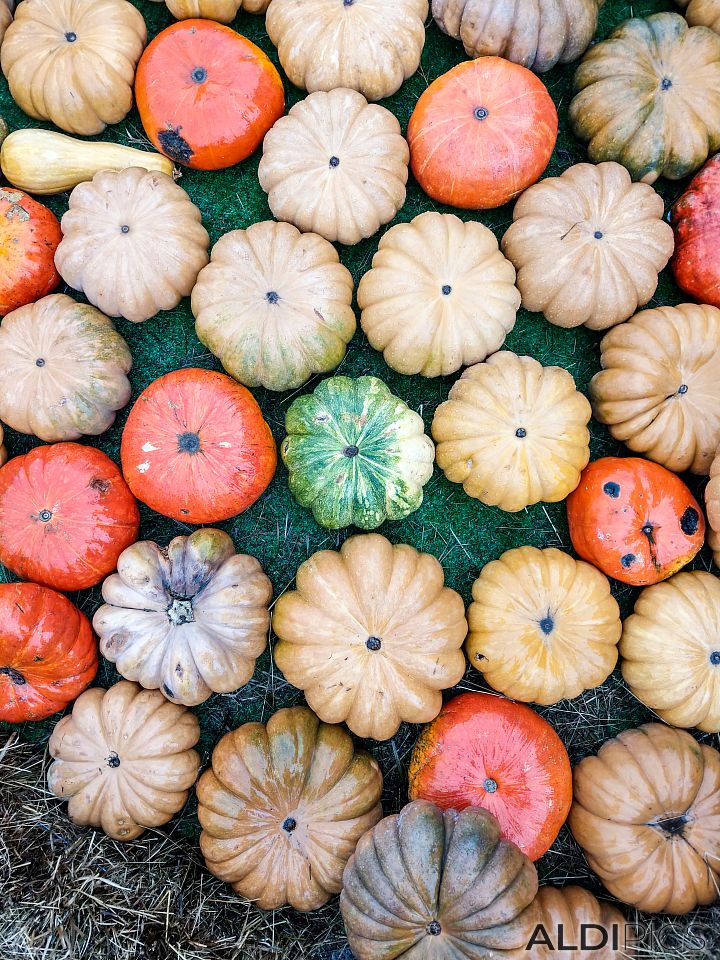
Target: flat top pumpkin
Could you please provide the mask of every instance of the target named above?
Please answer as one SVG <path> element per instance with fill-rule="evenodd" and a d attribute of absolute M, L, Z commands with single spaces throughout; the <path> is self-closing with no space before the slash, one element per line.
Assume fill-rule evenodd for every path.
<path fill-rule="evenodd" d="M 671 210 L 672 224 L 675 234 L 675 251 L 672 264 L 675 278 L 681 289 L 703 303 L 720 307 L 720 154 L 713 156 L 693 179 L 688 188 L 676 202 Z M 718 16 L 720 19 L 720 0 L 718 4 Z"/>
<path fill-rule="evenodd" d="M 218 21 L 222 23 L 231 23 L 240 9 L 255 14 L 265 13 L 271 0 L 166 0 L 166 5 L 175 18 L 180 20 L 200 18 Z"/>
<path fill-rule="evenodd" d="M 4 267 L 0 276 L 0 317 L 20 307 L 33 302 L 49 293 L 59 285 L 60 277 L 54 262 L 55 252 L 62 238 L 60 223 L 50 210 L 23 192 L 10 187 L 0 187 L 0 258 Z"/>
<path fill-rule="evenodd" d="M 675 0 L 684 10 L 684 15 L 690 25 L 695 26 L 705 26 L 713 29 L 716 33 L 720 33 L 720 0 L 689 0 Z"/>
<path fill-rule="evenodd" d="M 556 960 L 559 950 L 568 950 L 571 960 L 628 960 L 637 956 L 634 943 L 635 937 L 632 924 L 628 923 L 622 912 L 613 904 L 598 900 L 591 892 L 573 884 L 560 888 L 545 886 L 539 887 L 536 904 L 540 911 L 540 922 L 543 928 L 537 931 L 538 941 L 528 954 L 529 960 Z M 550 945 L 542 943 L 544 936 L 549 937 Z M 570 951 L 570 945 L 577 946 L 575 950 Z"/>

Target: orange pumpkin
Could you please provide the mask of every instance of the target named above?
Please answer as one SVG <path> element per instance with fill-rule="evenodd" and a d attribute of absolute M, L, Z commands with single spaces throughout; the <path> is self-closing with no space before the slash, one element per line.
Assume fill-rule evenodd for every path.
<path fill-rule="evenodd" d="M 675 204 L 672 210 L 671 222 L 675 233 L 675 251 L 672 263 L 675 278 L 680 288 L 703 303 L 720 307 L 720 153 L 712 157 L 694 178 L 686 191 Z"/>
<path fill-rule="evenodd" d="M 161 376 L 145 389 L 130 412 L 122 437 L 121 456 L 124 475 L 133 493 L 153 510 L 177 520 L 195 524 L 214 523 L 229 519 L 251 506 L 265 490 L 274 475 L 277 459 L 275 443 L 258 405 L 248 390 L 224 374 L 202 369 L 184 369 Z"/>
<path fill-rule="evenodd" d="M 25 455 L 13 458 L 0 471 L 0 561 L 20 577 L 63 591 L 72 591 L 92 587 L 114 570 L 120 553 L 137 539 L 139 524 L 138 506 L 115 464 L 100 450 L 75 443 L 58 443 L 35 448 Z"/>
<path fill-rule="evenodd" d="M 547 722 L 527 706 L 493 695 L 475 692 L 462 694 L 446 704 L 436 719 L 424 728 L 414 748 L 409 769 L 409 798 L 430 800 L 443 809 L 462 810 L 469 806 L 482 806 L 499 820 L 503 838 L 513 841 L 531 860 L 537 860 L 551 847 L 569 812 L 572 798 L 572 775 L 568 755 L 558 735 Z"/>
<path fill-rule="evenodd" d="M 54 254 L 62 238 L 59 221 L 50 210 L 21 191 L 11 187 L 0 187 L 0 261 L 2 265 L 0 272 L 0 316 L 40 299 L 58 286 L 60 278 L 54 263 Z"/>
<path fill-rule="evenodd" d="M 555 145 L 558 128 L 557 111 L 543 83 L 528 69 L 498 57 L 487 57 L 460 64 L 433 82 L 421 96 L 410 119 L 408 130 L 412 170 L 422 189 L 435 201 L 467 209 L 491 209 L 506 203 L 538 179 L 546 168 Z"/>
<path fill-rule="evenodd" d="M 567 512 L 571 540 L 577 553 L 609 576 L 635 586 L 654 584 L 674 574 L 697 554 L 704 541 L 705 522 L 701 509 L 688 488 L 678 476 L 656 463 L 639 458 L 620 458 L 608 457 L 593 462 L 583 471 L 579 486 L 567 498 Z"/>
<path fill-rule="evenodd" d="M 264 52 L 247 39 L 226 26 L 210 20 L 191 19 L 178 22 L 158 34 L 145 50 L 138 65 L 135 88 L 138 109 L 145 131 L 155 147 L 175 162 L 197 169 L 211 170 L 229 167 L 247 158 L 261 143 L 266 133 L 284 111 L 284 88 L 279 74 Z"/>
<path fill-rule="evenodd" d="M 88 619 L 63 595 L 33 583 L 0 584 L 0 720 L 12 723 L 43 719 L 63 709 L 87 687 L 96 675 L 98 664 L 97 645 Z"/>

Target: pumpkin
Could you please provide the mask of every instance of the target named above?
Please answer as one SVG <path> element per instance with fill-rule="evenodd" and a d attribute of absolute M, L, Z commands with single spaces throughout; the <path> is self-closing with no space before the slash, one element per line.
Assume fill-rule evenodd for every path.
<path fill-rule="evenodd" d="M 93 688 L 77 698 L 71 714 L 59 721 L 50 738 L 48 751 L 54 759 L 48 770 L 48 788 L 54 795 L 68 800 L 68 814 L 75 824 L 102 829 L 113 840 L 128 841 L 141 836 L 147 829 L 165 824 L 184 806 L 201 764 L 199 755 L 193 748 L 199 740 L 200 730 L 196 717 L 184 707 L 170 703 L 157 691 L 148 691 L 133 683 L 122 681 L 107 689 Z"/>
<path fill-rule="evenodd" d="M 633 926 L 627 923 L 623 914 L 615 905 L 600 901 L 589 891 L 575 885 L 562 887 L 540 886 L 535 903 L 540 911 L 540 927 L 536 929 L 537 940 L 529 953 L 529 960 L 556 960 L 558 951 L 568 952 L 572 960 L 625 960 L 638 956 L 634 946 Z"/>
<path fill-rule="evenodd" d="M 334 246 L 316 234 L 303 234 L 290 224 L 268 221 L 225 234 L 212 249 L 211 263 L 201 271 L 191 299 L 198 337 L 235 379 L 249 387 L 263 386 L 272 390 L 283 391 L 299 387 L 313 375 L 334 369 L 342 360 L 357 326 L 352 305 L 354 283 L 349 270 L 341 264 Z"/>
<path fill-rule="evenodd" d="M 692 560 L 703 544 L 705 524 L 699 505 L 681 479 L 660 465 L 643 459 L 606 457 L 593 462 L 583 472 L 579 485 L 567 499 L 567 517 L 572 544 L 579 556 L 597 567 L 607 575 L 634 586 L 645 586 L 666 579 Z"/>
<path fill-rule="evenodd" d="M 537 889 L 537 875 L 533 864 L 511 843 L 501 838 L 497 820 L 480 808 L 444 812 L 429 802 L 417 801 L 406 806 L 397 814 L 385 818 L 361 839 L 344 873 L 340 907 L 351 951 L 358 960 L 382 960 L 405 957 L 409 960 L 487 960 L 521 960 L 540 915 L 533 898 Z"/>
<path fill-rule="evenodd" d="M 265 138 L 258 173 L 260 184 L 268 195 L 269 206 L 276 219 L 291 222 L 304 232 L 314 232 L 331 241 L 352 245 L 376 233 L 381 226 L 392 219 L 405 202 L 409 155 L 407 143 L 401 135 L 399 122 L 392 113 L 379 105 L 369 104 L 361 94 L 353 90 L 336 89 L 329 92 L 318 92 L 295 104 L 286 116 L 277 121 Z"/>
<path fill-rule="evenodd" d="M 1 44 L 8 26 L 9 26 L 12 21 L 13 17 L 11 4 L 11 0 L 0 0 L 0 44 Z"/>
<path fill-rule="evenodd" d="M 423 498 L 423 488 L 432 475 L 434 454 L 433 442 L 425 433 L 423 420 L 377 378 L 365 375 L 359 378 L 335 377 L 322 381 L 311 395 L 298 397 L 288 409 L 285 425 L 287 435 L 281 444 L 281 456 L 288 470 L 290 490 L 300 505 L 311 510 L 320 526 L 333 529 L 354 525 L 363 529 L 374 529 L 386 520 L 400 520 L 420 508 Z"/>
<path fill-rule="evenodd" d="M 355 750 L 351 737 L 341 728 L 323 723 L 305 706 L 278 710 L 266 724 L 247 723 L 223 737 L 213 751 L 211 769 L 204 773 L 197 787 L 201 851 L 211 872 L 264 910 L 288 904 L 301 911 L 316 910 L 341 890 L 342 872 L 360 837 L 381 818 L 382 775 L 376 762 L 367 753 Z"/>
<path fill-rule="evenodd" d="M 358 289 L 358 303 L 362 311 L 361 324 L 372 346 L 382 351 L 389 366 L 401 373 L 432 377 L 451 374 L 463 366 L 481 361 L 500 347 L 515 322 L 520 296 L 515 284 L 515 270 L 499 250 L 494 234 L 481 223 L 462 221 L 454 215 L 426 211 L 409 223 L 395 225 L 382 237 L 370 271 L 363 278 Z"/>
<path fill-rule="evenodd" d="M 147 39 L 145 21 L 134 5 L 124 0 L 25 0 L 17 9 L 14 20 L 8 27 L 0 51 L 0 63 L 13 98 L 21 109 L 34 119 L 50 121 L 63 130 L 80 135 L 97 135 L 108 125 L 118 123 L 128 114 L 132 105 L 135 69 Z"/>
<path fill-rule="evenodd" d="M 282 80 L 272 63 L 260 48 L 228 27 L 210 20 L 190 19 L 176 23 L 159 33 L 147 48 L 139 63 L 135 88 L 138 108 L 145 132 L 155 147 L 177 163 L 201 170 L 221 169 L 239 163 L 254 152 L 276 120 L 283 114 L 285 104 Z"/>
<path fill-rule="evenodd" d="M 664 220 L 664 200 L 649 185 L 632 183 L 628 171 L 618 163 L 608 162 L 597 165 L 582 163 L 569 168 L 559 177 L 548 178 L 526 190 L 514 206 L 513 223 L 503 237 L 502 250 L 518 269 L 518 284 L 525 309 L 543 313 L 550 322 L 560 327 L 575 327 L 583 324 L 591 329 L 606 329 L 629 318 L 636 309 L 649 301 L 657 289 L 659 272 L 665 267 L 673 251 L 673 231 Z"/>
<path fill-rule="evenodd" d="M 110 427 L 115 420 L 115 412 L 129 402 L 131 389 L 127 376 L 132 364 L 129 348 L 110 320 L 93 307 L 75 302 L 65 294 L 55 294 L 19 309 L 6 316 L 0 328 L 0 380 L 5 384 L 0 394 L 0 418 L 17 431 L 37 436 L 44 441 L 73 440 L 85 434 L 98 435 Z"/>
<path fill-rule="evenodd" d="M 243 687 L 253 675 L 256 660 L 266 648 L 270 619 L 268 609 L 273 589 L 258 560 L 251 556 L 236 553 L 232 539 L 221 530 L 204 528 L 188 536 L 175 537 L 164 549 L 150 540 L 130 545 L 118 558 L 117 571 L 103 582 L 102 592 L 105 603 L 96 612 L 92 623 L 99 637 L 101 652 L 126 679 L 138 681 L 144 688 L 159 689 L 167 699 L 190 706 L 204 702 L 213 692 L 228 693 Z"/>
<path fill-rule="evenodd" d="M 295 591 L 284 592 L 275 603 L 272 628 L 279 639 L 274 648 L 275 662 L 290 683 L 304 691 L 307 702 L 323 721 L 330 723 L 346 722 L 351 731 L 359 736 L 386 741 L 396 733 L 401 722 L 421 723 L 435 718 L 442 705 L 441 691 L 460 682 L 466 663 L 461 648 L 467 632 L 463 601 L 456 592 L 444 586 L 443 568 L 434 556 L 422 554 L 409 545 L 394 545 L 378 534 L 353 536 L 344 542 L 339 552 L 324 550 L 313 555 L 297 570 Z"/>
<path fill-rule="evenodd" d="M 612 895 L 642 911 L 653 913 L 685 914 L 698 905 L 710 904 L 717 898 L 720 875 L 720 755 L 717 750 L 694 740 L 689 734 L 654 722 L 622 733 L 602 745 L 597 756 L 586 757 L 574 770 L 574 801 L 568 823 L 591 868 Z"/>
<path fill-rule="evenodd" d="M 255 14 L 265 13 L 271 0 L 166 0 L 166 5 L 174 17 L 179 20 L 198 18 L 213 20 L 228 24 L 234 19 L 240 9 Z"/>
<path fill-rule="evenodd" d="M 185 523 L 208 524 L 230 519 L 251 506 L 268 486 L 276 468 L 276 448 L 270 429 L 252 395 L 225 375 L 212 371 L 197 369 L 184 369 L 166 374 L 153 382 L 141 393 L 130 412 L 122 435 L 121 456 L 124 475 L 131 489 L 140 500 L 157 512 Z"/>
<path fill-rule="evenodd" d="M 592 162 L 615 160 L 626 166 L 634 180 L 653 184 L 660 175 L 672 179 L 683 178 L 701 166 L 709 154 L 720 148 L 720 98 L 716 95 L 720 82 L 720 37 L 701 27 L 690 27 L 679 14 L 664 12 L 624 21 L 607 38 L 590 49 L 577 70 L 574 83 L 576 92 L 569 109 L 572 128 L 578 138 L 588 145 L 588 155 Z"/>
<path fill-rule="evenodd" d="M 16 723 L 43 719 L 63 709 L 88 686 L 96 674 L 98 665 L 97 646 L 88 620 L 64 595 L 32 583 L 2 583 L 0 587 L 0 721 Z"/>
<path fill-rule="evenodd" d="M 73 443 L 59 443 L 51 446 L 41 446 L 11 460 L 0 470 L 0 562 L 20 577 L 58 590 L 73 591 L 94 586 L 113 570 L 122 551 L 138 537 L 139 509 L 115 464 L 101 450 Z"/>
<path fill-rule="evenodd" d="M 503 351 L 493 355 L 485 362 L 468 368 L 450 390 L 449 399 L 437 408 L 432 425 L 432 434 L 437 445 L 436 460 L 450 482 L 461 483 L 468 496 L 510 512 L 516 512 L 539 501 L 556 502 L 565 498 L 578 484 L 581 471 L 589 459 L 589 433 L 587 427 L 591 413 L 589 402 L 577 389 L 570 373 L 558 367 L 544 367 L 534 359 Z"/>
<path fill-rule="evenodd" d="M 640 312 L 629 321 L 606 334 L 601 343 L 601 370 L 591 381 L 590 390 L 595 418 L 608 425 L 612 436 L 626 444 L 630 449 L 677 472 L 688 470 L 706 475 L 720 441 L 720 310 L 712 306 L 684 304 L 677 307 L 661 307 Z"/>
<path fill-rule="evenodd" d="M 677 284 L 684 291 L 704 303 L 720 308 L 720 153 L 709 160 L 672 208 L 672 223 L 675 234 L 675 252 L 672 265 Z"/>
<path fill-rule="evenodd" d="M 120 171 L 101 170 L 90 182 L 78 184 L 70 195 L 69 208 L 61 220 L 63 238 L 57 250 L 55 261 L 63 280 L 75 289 L 83 292 L 89 301 L 109 316 L 121 316 L 133 322 L 143 322 L 161 311 L 173 309 L 191 291 L 200 270 L 208 261 L 209 236 L 202 225 L 200 212 L 182 188 L 165 174 L 133 167 Z"/>
<path fill-rule="evenodd" d="M 572 798 L 572 775 L 567 751 L 553 728 L 529 707 L 489 694 L 472 692 L 459 695 L 446 703 L 435 720 L 423 729 L 414 747 L 409 768 L 409 798 L 429 800 L 444 809 L 462 810 L 469 806 L 483 807 L 498 819 L 502 836 L 516 844 L 530 859 L 537 860 L 549 850 L 567 817 Z"/>
<path fill-rule="evenodd" d="M 554 548 L 542 550 L 528 545 L 509 551 L 485 566 L 472 588 L 473 601 L 468 610 L 469 632 L 466 648 L 470 663 L 483 673 L 490 686 L 513 699 L 549 705 L 564 699 L 571 699 L 604 683 L 618 662 L 617 646 L 622 630 L 618 605 L 611 594 L 608 580 L 595 568 Z"/>
<path fill-rule="evenodd" d="M 685 8 L 684 15 L 688 22 L 692 26 L 706 26 L 720 34 L 720 3 L 716 0 L 689 0 L 676 0 L 679 6 Z"/>
<path fill-rule="evenodd" d="M 417 71 L 425 41 L 425 23 L 429 10 L 428 0 L 363 0 L 359 3 L 335 0 L 274 0 L 267 12 L 266 28 L 271 41 L 277 47 L 281 66 L 293 84 L 311 92 L 347 88 L 359 91 L 370 101 L 379 100 L 396 93 L 403 82 Z"/>
<path fill-rule="evenodd" d="M 713 554 L 713 559 L 716 566 L 720 567 L 720 456 L 716 453 L 710 466 L 709 475 L 709 480 L 705 488 L 704 496 L 707 519 L 707 542 Z"/>
<path fill-rule="evenodd" d="M 21 191 L 0 186 L 0 258 L 3 264 L 3 269 L 0 275 L 0 316 L 43 297 L 58 286 L 60 278 L 54 262 L 54 255 L 62 238 L 60 223 L 51 211 Z"/>
<path fill-rule="evenodd" d="M 507 203 L 539 178 L 549 162 L 557 138 L 558 120 L 556 108 L 543 83 L 526 68 L 497 57 L 461 63 L 434 81 L 420 96 L 409 122 L 408 133 L 412 171 L 424 192 L 437 202 L 473 210 L 494 208 Z"/>

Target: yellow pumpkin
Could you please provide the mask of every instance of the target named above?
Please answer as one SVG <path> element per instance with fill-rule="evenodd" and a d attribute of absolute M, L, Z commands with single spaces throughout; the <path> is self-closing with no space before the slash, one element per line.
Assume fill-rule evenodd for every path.
<path fill-rule="evenodd" d="M 709 473 L 709 480 L 704 493 L 707 519 L 707 530 L 706 537 L 708 545 L 713 553 L 713 559 L 716 566 L 720 567 L 720 456 L 717 451 L 711 463 Z"/>
<path fill-rule="evenodd" d="M 578 886 L 571 885 L 561 888 L 543 885 L 539 888 L 535 903 L 539 909 L 541 928 L 536 930 L 537 937 L 533 946 L 526 955 L 528 960 L 558 960 L 558 954 L 572 960 L 629 960 L 637 956 L 634 944 L 633 926 L 628 923 L 620 910 L 612 904 L 598 900 L 592 893 Z"/>
<path fill-rule="evenodd" d="M 175 18 L 179 20 L 199 18 L 213 20 L 223 23 L 230 24 L 240 9 L 255 14 L 262 14 L 266 12 L 271 0 L 166 0 L 166 6 Z"/>
<path fill-rule="evenodd" d="M 713 30 L 717 33 L 720 33 L 720 0 L 689 0 L 676 0 L 679 6 L 684 9 L 684 15 L 688 22 L 692 26 L 705 26 Z"/>

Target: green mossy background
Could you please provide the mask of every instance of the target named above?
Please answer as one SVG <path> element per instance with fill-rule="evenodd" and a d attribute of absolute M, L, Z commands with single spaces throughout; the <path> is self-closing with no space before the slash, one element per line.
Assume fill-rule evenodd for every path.
<path fill-rule="evenodd" d="M 472 583 L 483 566 L 507 549 L 525 544 L 570 548 L 564 504 L 537 505 L 512 515 L 471 500 L 436 469 L 420 509 L 403 522 L 387 523 L 379 530 L 393 541 L 409 543 L 440 558 L 449 584 L 469 602 Z M 249 511 L 222 526 L 231 534 L 239 550 L 257 555 L 274 584 L 276 597 L 291 586 L 297 568 L 313 551 L 338 547 L 350 531 L 325 531 L 291 497 L 282 464 L 268 490 Z M 157 376 L 184 367 L 222 368 L 197 340 L 188 299 L 175 309 L 137 326 L 120 319 L 116 325 L 131 347 L 133 399 Z M 628 693 L 617 671 L 601 689 L 539 711 L 556 727 L 575 763 L 619 731 L 651 719 L 651 714 Z M 184 170 L 180 183 L 200 209 L 213 243 L 225 233 L 272 217 L 257 177 L 258 154 L 236 167 L 216 172 Z M 284 680 L 267 653 L 259 661 L 254 678 L 246 688 L 230 696 L 215 696 L 196 709 L 202 728 L 203 763 L 222 734 L 249 720 L 265 720 L 280 707 L 302 702 L 302 695 Z M 521 310 L 505 347 L 569 370 L 583 392 L 599 366 L 599 333 L 554 328 L 541 317 Z M 424 418 L 428 431 L 436 405 L 446 398 L 454 377 L 433 379 L 401 376 L 390 370 L 359 329 L 338 372 L 354 377 L 369 373 L 379 377 Z M 274 943 L 293 942 L 292 950 L 280 956 L 344 957 L 336 900 L 314 917 L 302 917 L 290 910 L 278 911 L 272 919 Z M 465 58 L 462 47 L 429 23 L 421 67 L 395 96 L 383 101 L 405 128 L 417 99 L 431 81 Z M 560 133 L 546 176 L 557 175 L 587 155 L 571 134 L 567 118 L 574 65 L 555 69 L 542 77 L 560 113 Z M 418 728 L 405 726 L 391 742 L 367 745 L 379 761 L 386 779 L 385 811 L 396 811 L 406 801 L 406 769 Z M 551 851 L 537 866 L 544 881 L 580 881 L 600 893 L 601 889 L 565 828 Z M 633 3 L 608 0 L 600 14 L 599 39 L 626 18 L 675 8 L 662 0 Z M 278 443 L 282 440 L 285 413 L 295 395 L 314 388 L 317 378 L 301 390 L 286 394 L 254 391 Z M 163 543 L 192 529 L 142 508 L 141 537 Z M 369 268 L 380 234 L 352 247 L 339 248 L 341 257 L 357 283 Z M 240 13 L 232 26 L 264 49 L 277 65 L 277 55 L 265 32 L 264 18 Z M 107 132 L 102 139 L 148 147 L 136 110 Z M 408 221 L 424 210 L 439 209 L 410 178 L 406 204 L 393 222 Z M 6 82 L 0 77 L 0 113 L 11 129 L 37 125 L 13 104 Z M 146 19 L 150 37 L 175 21 L 162 3 L 135 2 Z M 484 213 L 459 212 L 466 219 L 479 219 L 501 237 L 512 219 L 510 206 Z M 194 846 L 199 829 L 192 800 L 169 830 Z M 128 410 L 121 411 L 114 427 L 100 438 L 89 440 L 119 462 L 119 442 Z M 46 722 L 21 725 L 18 734 L 42 751 L 58 716 Z M 592 458 L 622 452 L 603 427 L 591 423 Z M 666 269 L 652 304 L 680 303 L 681 296 Z M 101 602 L 99 588 L 71 596 L 89 617 Z M 39 441 L 7 431 L 6 440 L 11 455 L 22 454 Z M 618 584 L 613 588 L 625 616 L 630 612 L 636 591 Z M 685 185 L 663 181 L 657 186 L 668 208 Z M 484 689 L 481 676 L 470 668 L 457 690 Z M 106 686 L 119 679 L 111 664 L 102 663 L 97 683 Z M 67 207 L 67 194 L 44 200 L 59 217 Z M 706 910 L 700 919 L 720 932 L 719 912 Z M 288 106 L 305 95 L 285 81 Z M 694 566 L 711 569 L 709 553 L 704 549 Z M 663 947 L 642 954 L 648 957 L 675 957 Z M 716 952 L 690 954 L 686 945 L 677 957 L 717 956 Z M 236 923 L 249 916 L 246 906 L 238 903 Z M 690 479 L 693 492 L 700 493 L 704 483 Z M 719 747 L 718 737 L 698 737 Z M 184 956 L 180 941 L 171 956 Z M 680 930 L 698 918 L 680 920 Z M 14 578 L 0 568 L 0 580 Z"/>

